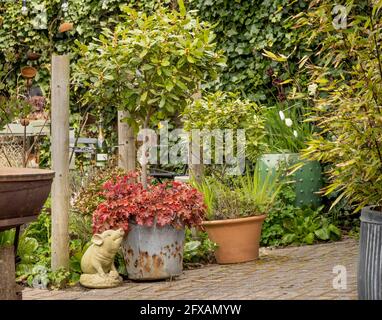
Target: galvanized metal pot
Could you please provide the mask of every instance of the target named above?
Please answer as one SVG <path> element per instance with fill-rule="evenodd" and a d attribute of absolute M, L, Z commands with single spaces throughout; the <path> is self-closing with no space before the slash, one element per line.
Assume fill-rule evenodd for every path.
<path fill-rule="evenodd" d="M 361 216 L 360 245 L 358 268 L 358 297 L 362 300 L 382 300 L 382 211 L 374 209 L 371 207 L 366 207 L 362 209 Z"/>
<path fill-rule="evenodd" d="M 162 227 L 155 225 L 151 227 L 141 226 L 131 222 L 127 237 L 122 241 L 122 248 L 128 274 L 128 278 L 134 280 L 155 280 L 168 279 L 180 275 L 183 270 L 183 251 L 185 236 L 185 228 L 177 229 L 170 225 Z"/>

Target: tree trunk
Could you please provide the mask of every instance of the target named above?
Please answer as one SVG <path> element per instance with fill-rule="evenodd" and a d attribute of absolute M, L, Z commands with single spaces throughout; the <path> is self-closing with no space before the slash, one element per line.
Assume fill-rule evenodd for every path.
<path fill-rule="evenodd" d="M 201 146 L 200 141 L 195 141 L 192 139 L 190 143 L 189 152 L 189 172 L 190 178 L 199 184 L 202 183 L 204 173 L 203 158 L 203 147 Z"/>
<path fill-rule="evenodd" d="M 136 167 L 136 158 L 135 137 L 134 130 L 127 123 L 122 120 L 130 115 L 125 111 L 118 111 L 118 146 L 119 144 L 118 153 L 119 157 L 118 158 L 118 166 L 128 172 L 135 171 Z"/>
<path fill-rule="evenodd" d="M 16 293 L 15 270 L 15 266 L 14 247 L 12 246 L 0 246 L 0 300 L 17 300 Z"/>

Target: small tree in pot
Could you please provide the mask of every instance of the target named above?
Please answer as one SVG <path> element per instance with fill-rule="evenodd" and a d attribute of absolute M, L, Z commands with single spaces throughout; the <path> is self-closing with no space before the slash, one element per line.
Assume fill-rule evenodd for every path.
<path fill-rule="evenodd" d="M 297 26 L 308 26 L 306 30 L 309 43 L 318 39 L 321 45 L 312 52 L 316 57 L 305 57 L 306 61 L 316 61 L 315 65 L 309 63 L 308 71 L 311 77 L 311 84 L 318 88 L 315 94 L 314 111 L 311 120 L 316 122 L 321 130 L 309 143 L 304 155 L 308 158 L 330 164 L 331 168 L 328 172 L 331 184 L 324 189 L 327 194 L 337 191 L 339 195 L 333 206 L 343 198 L 354 204 L 356 211 L 362 210 L 361 219 L 360 251 L 358 277 L 358 293 L 360 299 L 382 299 L 382 256 L 381 252 L 382 244 L 382 111 L 382 55 L 380 49 L 382 41 L 381 33 L 382 5 L 381 1 L 356 1 L 347 1 L 347 12 L 345 24 L 331 20 L 332 1 L 317 1 L 306 15 L 299 15 L 295 20 Z"/>
<path fill-rule="evenodd" d="M 215 36 L 211 25 L 200 21 L 195 17 L 185 11 L 183 1 L 179 0 L 180 12 L 174 10 L 170 11 L 160 7 L 151 16 L 143 12 L 138 12 L 127 6 L 123 8 L 124 15 L 121 16 L 121 20 L 113 30 L 105 29 L 98 40 L 88 46 L 79 43 L 79 48 L 83 57 L 79 62 L 75 71 L 76 84 L 80 87 L 84 86 L 89 89 L 83 99 L 89 103 L 96 103 L 102 106 L 114 105 L 120 110 L 127 111 L 129 115 L 126 121 L 137 131 L 141 128 L 149 128 L 152 118 L 163 119 L 173 116 L 182 111 L 188 101 L 199 89 L 199 85 L 205 80 L 207 75 L 216 78 L 218 69 L 224 66 L 225 59 L 221 51 L 216 50 Z M 144 158 L 141 162 L 142 168 L 142 183 L 146 187 L 147 164 Z"/>
<path fill-rule="evenodd" d="M 103 195 L 105 199 L 97 208 L 93 216 L 93 229 L 96 234 L 105 230 L 122 228 L 127 234 L 122 246 L 129 278 L 137 280 L 150 280 L 170 278 L 178 275 L 182 272 L 183 258 L 183 249 L 185 233 L 185 226 L 191 227 L 200 225 L 203 220 L 206 207 L 204 203 L 202 194 L 187 184 L 175 181 L 157 184 L 148 184 L 146 189 L 141 182 L 137 182 L 138 173 L 129 173 L 128 175 L 114 178 L 105 183 L 103 187 Z"/>

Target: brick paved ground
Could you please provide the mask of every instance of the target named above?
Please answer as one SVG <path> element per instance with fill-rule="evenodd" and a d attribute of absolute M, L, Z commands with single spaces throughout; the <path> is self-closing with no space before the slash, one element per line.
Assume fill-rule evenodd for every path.
<path fill-rule="evenodd" d="M 281 249 L 261 249 L 260 261 L 231 265 L 210 265 L 203 268 L 186 271 L 177 280 L 160 282 L 125 282 L 122 286 L 113 289 L 91 290 L 84 289 L 79 286 L 66 290 L 52 291 L 26 288 L 23 292 L 23 299 L 119 299 L 213 299 L 356 299 L 356 273 L 358 246 L 356 241 L 351 238 L 340 242 L 298 247 L 292 247 Z M 333 289 L 333 280 L 335 276 L 332 269 L 337 265 L 342 265 L 346 267 L 347 275 L 347 290 Z"/>

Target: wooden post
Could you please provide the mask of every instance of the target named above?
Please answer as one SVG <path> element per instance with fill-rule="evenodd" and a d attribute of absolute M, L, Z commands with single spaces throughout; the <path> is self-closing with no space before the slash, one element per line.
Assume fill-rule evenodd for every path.
<path fill-rule="evenodd" d="M 202 183 L 203 178 L 204 174 L 203 155 L 203 150 L 199 142 L 195 142 L 193 139 L 190 143 L 189 150 L 190 150 L 189 155 L 189 176 L 198 183 Z"/>
<path fill-rule="evenodd" d="M 118 152 L 118 166 L 122 168 L 128 172 L 136 170 L 136 157 L 135 138 L 134 131 L 125 121 L 121 121 L 125 118 L 129 116 L 128 112 L 124 111 L 118 111 L 118 147 L 119 145 Z"/>
<path fill-rule="evenodd" d="M 203 134 L 198 130 L 191 130 L 190 137 L 191 140 L 189 146 L 189 176 L 198 183 L 202 183 L 203 178 L 204 174 L 203 155 L 203 147 L 201 141 Z M 198 100 L 202 98 L 201 87 L 201 83 L 199 83 L 197 92 L 191 97 L 195 100 Z"/>
<path fill-rule="evenodd" d="M 12 246 L 0 246 L 0 300 L 15 300 L 16 298 L 15 266 L 14 247 Z"/>
<path fill-rule="evenodd" d="M 58 56 L 53 54 L 52 61 L 51 100 L 51 140 L 52 168 L 55 172 L 55 176 L 52 186 L 52 242 L 51 247 L 52 255 L 51 262 L 52 270 L 56 270 L 62 267 L 68 269 L 69 265 L 69 207 L 70 203 L 69 174 L 69 67 L 69 55 Z"/>

